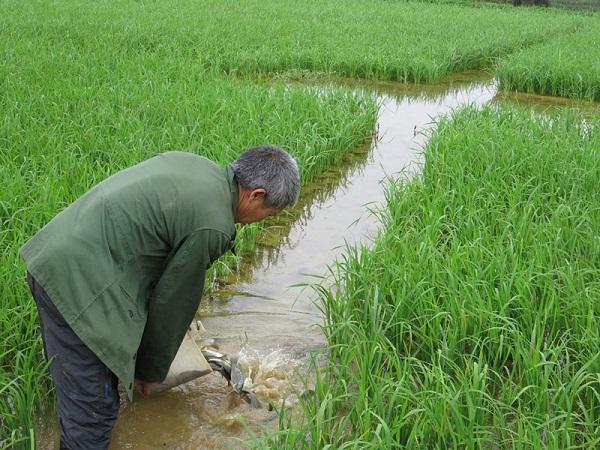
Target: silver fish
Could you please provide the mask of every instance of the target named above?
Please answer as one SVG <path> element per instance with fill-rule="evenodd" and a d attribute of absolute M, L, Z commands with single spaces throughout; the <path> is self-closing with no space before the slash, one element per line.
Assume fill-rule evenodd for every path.
<path fill-rule="evenodd" d="M 237 362 L 230 362 L 224 359 L 213 356 L 214 357 L 208 357 L 207 360 L 212 369 L 220 373 L 240 396 L 246 402 L 256 409 L 262 408 L 262 405 L 254 393 L 243 389 L 245 377 Z"/>
<path fill-rule="evenodd" d="M 231 383 L 234 390 L 239 394 L 241 393 L 244 385 L 245 377 L 242 371 L 237 362 L 233 361 L 231 363 Z"/>

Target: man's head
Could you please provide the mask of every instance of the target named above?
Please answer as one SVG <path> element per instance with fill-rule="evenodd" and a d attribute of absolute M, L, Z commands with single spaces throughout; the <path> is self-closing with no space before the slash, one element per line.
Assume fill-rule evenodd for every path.
<path fill-rule="evenodd" d="M 231 164 L 239 186 L 239 194 L 237 211 L 235 221 L 239 223 L 249 223 L 259 221 L 269 216 L 277 213 L 287 206 L 292 206 L 298 198 L 300 183 L 298 168 L 296 161 L 285 151 L 276 147 L 264 145 L 246 150 Z"/>

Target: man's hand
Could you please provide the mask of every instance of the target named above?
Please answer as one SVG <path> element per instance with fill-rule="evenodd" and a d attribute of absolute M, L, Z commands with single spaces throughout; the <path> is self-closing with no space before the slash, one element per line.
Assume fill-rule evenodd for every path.
<path fill-rule="evenodd" d="M 143 381 L 143 380 L 135 379 L 134 380 L 134 385 L 137 390 L 143 394 L 147 398 L 151 396 L 152 390 L 152 383 L 150 382 Z"/>

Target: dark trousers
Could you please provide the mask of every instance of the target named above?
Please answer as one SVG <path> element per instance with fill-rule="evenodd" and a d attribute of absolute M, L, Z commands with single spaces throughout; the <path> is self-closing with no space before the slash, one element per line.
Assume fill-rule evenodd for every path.
<path fill-rule="evenodd" d="M 113 427 L 117 417 L 119 405 L 118 382 L 117 378 L 79 338 L 66 322 L 41 286 L 28 274 L 27 280 L 37 306 L 46 356 L 50 361 L 49 369 L 56 389 L 57 409 L 61 431 L 60 449 L 76 450 L 83 449 L 87 450 L 106 449 L 109 444 Z"/>

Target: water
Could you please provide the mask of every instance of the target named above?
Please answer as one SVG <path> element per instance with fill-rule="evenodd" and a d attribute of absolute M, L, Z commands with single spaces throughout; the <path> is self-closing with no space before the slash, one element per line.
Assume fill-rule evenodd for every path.
<path fill-rule="evenodd" d="M 309 359 L 311 354 L 324 354 L 325 340 L 320 327 L 322 317 L 311 290 L 291 286 L 314 281 L 316 276 L 326 274 L 328 265 L 344 251 L 345 245 L 368 245 L 378 229 L 378 220 L 370 211 L 383 205 L 386 179 L 417 172 L 423 157 L 421 151 L 436 117 L 464 104 L 482 105 L 493 100 L 497 94 L 496 84 L 483 74 L 461 74 L 435 86 L 402 85 L 393 83 L 349 84 L 376 92 L 381 103 L 377 124 L 377 132 L 372 142 L 348 154 L 342 164 L 332 168 L 304 189 L 298 206 L 292 211 L 269 222 L 258 249 L 252 258 L 242 261 L 239 271 L 232 275 L 224 288 L 203 301 L 199 315 L 209 336 L 216 339 L 222 352 L 237 356 L 246 374 L 252 378 L 254 390 L 262 402 L 280 407 L 283 398 L 291 408 L 297 401 L 296 392 L 310 387 Z M 110 449 L 199 449 L 244 448 L 238 439 L 248 437 L 244 423 L 256 434 L 263 428 L 276 429 L 277 412 L 253 409 L 242 401 L 218 374 L 213 374 L 150 399 L 138 398 L 131 402 L 123 402 Z M 38 448 L 55 449 L 57 431 L 52 426 L 41 433 L 43 442 Z"/>

